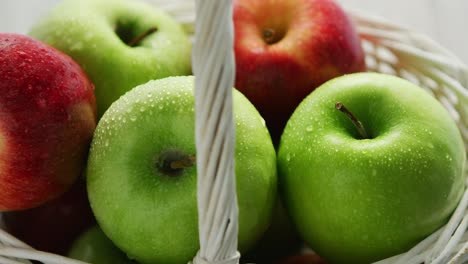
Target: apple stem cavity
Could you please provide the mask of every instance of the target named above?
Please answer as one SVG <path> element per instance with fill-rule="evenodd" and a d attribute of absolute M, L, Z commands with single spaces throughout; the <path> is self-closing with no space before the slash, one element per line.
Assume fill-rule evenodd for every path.
<path fill-rule="evenodd" d="M 357 129 L 361 137 L 361 139 L 368 139 L 370 138 L 362 123 L 358 120 L 354 114 L 346 108 L 342 102 L 338 102 L 335 104 L 335 108 L 340 111 L 342 112 L 350 119 Z"/>
<path fill-rule="evenodd" d="M 169 149 L 161 153 L 158 157 L 156 161 L 156 167 L 159 172 L 170 177 L 180 176 L 185 169 L 192 167 L 196 164 L 196 156 L 194 155 L 186 154 L 178 150 L 173 149 Z"/>
<path fill-rule="evenodd" d="M 133 47 L 137 46 L 141 41 L 149 35 L 157 31 L 158 30 L 157 27 L 152 27 L 150 28 L 139 35 L 137 36 L 129 42 L 127 44 L 128 46 Z"/>
<path fill-rule="evenodd" d="M 181 169 L 191 167 L 195 164 L 196 160 L 195 156 L 193 155 L 190 155 L 183 157 L 179 160 L 176 160 L 169 163 L 171 169 Z"/>
<path fill-rule="evenodd" d="M 277 43 L 279 41 L 280 41 L 284 34 L 281 32 L 276 31 L 275 29 L 269 28 L 265 28 L 262 33 L 262 37 L 267 44 L 269 45 Z"/>

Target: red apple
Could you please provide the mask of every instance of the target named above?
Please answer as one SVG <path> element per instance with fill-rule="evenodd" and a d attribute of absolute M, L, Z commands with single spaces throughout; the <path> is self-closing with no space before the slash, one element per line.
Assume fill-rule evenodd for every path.
<path fill-rule="evenodd" d="M 43 43 L 26 36 L 15 34 L 0 34 L 0 211 L 25 209 L 38 206 L 58 196 L 68 189 L 81 173 L 85 165 L 89 145 L 96 123 L 96 110 L 94 89 L 82 70 L 70 57 Z"/>
<path fill-rule="evenodd" d="M 280 261 L 275 263 L 276 264 L 327 264 L 321 257 L 314 253 L 304 253 L 304 254 L 292 256 L 285 258 Z"/>
<path fill-rule="evenodd" d="M 281 259 L 291 255 L 299 254 L 303 248 L 304 244 L 285 209 L 284 204 L 280 199 L 278 199 L 272 214 L 270 225 L 261 238 L 251 250 L 242 255 L 241 261 L 244 263 L 269 264 L 274 263 L 275 260 Z"/>
<path fill-rule="evenodd" d="M 89 227 L 95 225 L 95 221 L 87 196 L 85 179 L 79 179 L 69 190 L 59 197 L 50 201 L 43 205 L 32 209 L 18 211 L 5 212 L 3 216 L 6 231 L 38 250 L 50 252 L 58 254 L 67 254 L 70 247 L 76 238 Z"/>
<path fill-rule="evenodd" d="M 358 36 L 351 21 L 341 7 L 335 2 L 331 0 L 235 0 L 233 14 L 235 33 L 236 80 L 235 85 L 257 108 L 264 118 L 274 141 L 276 144 L 288 119 L 298 104 L 318 86 L 328 80 L 343 74 L 366 70 L 363 50 Z"/>

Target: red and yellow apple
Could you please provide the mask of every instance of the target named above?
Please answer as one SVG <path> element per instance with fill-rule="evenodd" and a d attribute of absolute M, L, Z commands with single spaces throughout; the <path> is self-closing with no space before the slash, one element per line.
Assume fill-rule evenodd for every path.
<path fill-rule="evenodd" d="M 264 118 L 272 136 L 274 142 L 277 142 L 288 119 L 298 104 L 318 86 L 328 80 L 341 75 L 365 70 L 364 54 L 357 34 L 350 19 L 340 6 L 331 0 L 234 0 L 234 11 L 236 74 L 235 87 L 243 93 L 256 107 Z"/>
<path fill-rule="evenodd" d="M 84 169 L 89 145 L 96 123 L 96 110 L 94 88 L 80 67 L 70 57 L 43 43 L 29 37 L 16 34 L 0 34 L 0 211 L 26 209 L 38 206 L 60 195 L 72 185 Z"/>

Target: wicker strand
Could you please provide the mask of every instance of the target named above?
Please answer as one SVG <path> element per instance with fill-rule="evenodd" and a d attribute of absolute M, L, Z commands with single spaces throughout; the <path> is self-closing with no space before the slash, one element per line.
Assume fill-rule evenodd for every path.
<path fill-rule="evenodd" d="M 450 260 L 449 264 L 464 264 L 468 262 L 468 243 L 467 241 L 454 257 Z"/>
<path fill-rule="evenodd" d="M 197 0 L 195 7 L 197 19 L 195 25 L 195 38 L 192 56 L 192 66 L 195 76 L 196 139 L 197 153 L 197 168 L 199 233 L 200 249 L 193 261 L 194 264 L 206 264 L 210 263 L 237 264 L 240 256 L 237 251 L 238 211 L 235 186 L 234 163 L 234 123 L 232 109 L 232 89 L 234 82 L 233 27 L 232 20 L 232 5 L 231 0 L 214 1 L 204 0 Z"/>
<path fill-rule="evenodd" d="M 5 264 L 31 264 L 31 262 L 27 260 L 12 259 L 4 257 L 0 257 L 0 263 Z"/>
<path fill-rule="evenodd" d="M 82 261 L 74 260 L 70 259 L 63 256 L 53 254 L 45 252 L 36 251 L 31 249 L 16 248 L 10 247 L 2 247 L 0 250 L 0 256 L 8 257 L 12 259 L 16 258 L 21 259 L 27 259 L 39 261 L 45 264 L 88 264 Z"/>
<path fill-rule="evenodd" d="M 425 255 L 424 253 L 428 250 L 428 247 L 434 243 L 443 230 L 443 228 L 440 228 L 440 229 L 429 236 L 419 243 L 409 251 L 406 253 L 395 256 L 392 257 L 387 259 L 376 262 L 373 264 L 407 264 L 411 263 L 418 264 L 422 262 L 423 261 L 416 262 L 412 262 L 410 261 L 414 259 L 422 254 Z"/>
<path fill-rule="evenodd" d="M 31 247 L 23 242 L 19 240 L 13 236 L 9 234 L 1 229 L 0 230 L 0 245 L 10 246 L 20 248 L 27 248 L 31 249 Z"/>

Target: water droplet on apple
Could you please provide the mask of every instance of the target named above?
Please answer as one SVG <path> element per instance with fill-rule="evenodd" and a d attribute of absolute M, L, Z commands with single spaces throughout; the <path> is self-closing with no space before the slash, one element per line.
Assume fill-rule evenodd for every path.
<path fill-rule="evenodd" d="M 46 107 L 46 100 L 41 98 L 37 100 L 36 99 L 36 104 L 40 109 L 41 107 L 41 109 Z"/>
<path fill-rule="evenodd" d="M 71 51 L 80 50 L 83 48 L 83 43 L 79 41 L 80 42 L 74 42 L 70 47 L 70 49 Z"/>
<path fill-rule="evenodd" d="M 137 121 L 136 120 L 136 117 L 133 116 L 129 119 L 133 122 Z"/>
<path fill-rule="evenodd" d="M 86 41 L 87 40 L 91 39 L 94 35 L 92 32 L 88 31 L 85 36 Z"/>
<path fill-rule="evenodd" d="M 377 170 L 373 169 L 372 172 L 372 176 L 376 176 L 377 174 Z"/>
<path fill-rule="evenodd" d="M 18 53 L 19 57 L 23 58 L 26 58 L 27 56 L 26 52 L 22 51 L 17 51 L 17 55 Z"/>
<path fill-rule="evenodd" d="M 286 160 L 288 163 L 291 159 L 291 156 L 289 152 L 286 156 Z"/>

